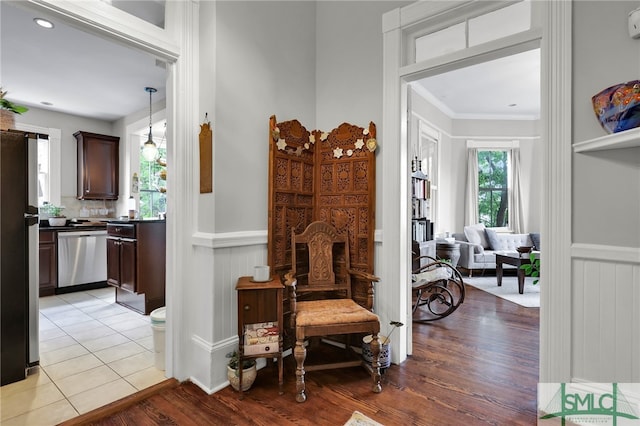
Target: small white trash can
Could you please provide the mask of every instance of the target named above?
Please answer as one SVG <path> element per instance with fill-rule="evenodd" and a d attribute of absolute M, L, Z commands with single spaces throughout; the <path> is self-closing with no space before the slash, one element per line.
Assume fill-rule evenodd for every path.
<path fill-rule="evenodd" d="M 160 370 L 165 370 L 165 335 L 166 313 L 166 307 L 161 307 L 151 312 L 150 316 L 153 333 L 154 358 L 155 362 L 155 367 Z"/>

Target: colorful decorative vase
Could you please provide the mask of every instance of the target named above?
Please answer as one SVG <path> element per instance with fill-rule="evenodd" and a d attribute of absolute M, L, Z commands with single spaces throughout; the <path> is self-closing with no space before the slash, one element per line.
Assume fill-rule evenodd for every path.
<path fill-rule="evenodd" d="M 592 97 L 592 102 L 594 111 L 603 128 L 609 133 L 615 133 L 631 129 L 640 126 L 640 80 L 635 80 L 612 86 L 600 92 Z"/>

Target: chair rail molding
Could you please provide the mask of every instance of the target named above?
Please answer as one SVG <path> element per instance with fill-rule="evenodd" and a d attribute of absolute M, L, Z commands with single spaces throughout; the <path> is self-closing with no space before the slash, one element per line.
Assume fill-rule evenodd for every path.
<path fill-rule="evenodd" d="M 267 245 L 267 230 L 260 230 L 258 231 L 244 231 L 220 233 L 195 232 L 192 236 L 192 243 L 194 246 L 205 247 L 214 249 L 245 246 L 252 245 Z"/>
<path fill-rule="evenodd" d="M 571 246 L 571 255 L 573 259 L 580 259 L 611 262 L 621 264 L 625 263 L 640 264 L 640 248 L 593 244 L 575 243 Z"/>

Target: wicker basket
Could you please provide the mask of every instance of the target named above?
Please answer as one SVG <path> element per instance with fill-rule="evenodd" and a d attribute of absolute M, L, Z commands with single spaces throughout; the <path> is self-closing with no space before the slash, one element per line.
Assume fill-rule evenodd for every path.
<path fill-rule="evenodd" d="M 15 127 L 15 113 L 11 111 L 0 109 L 0 130 L 5 130 L 14 129 Z"/>

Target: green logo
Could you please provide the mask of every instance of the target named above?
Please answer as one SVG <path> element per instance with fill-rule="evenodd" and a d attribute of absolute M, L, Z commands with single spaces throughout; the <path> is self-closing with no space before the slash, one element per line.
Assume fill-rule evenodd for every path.
<path fill-rule="evenodd" d="M 588 387 L 588 384 L 560 383 L 559 387 L 544 410 L 544 415 L 540 416 L 541 420 L 560 418 L 561 424 L 565 425 L 566 420 L 585 421 L 592 423 L 609 423 L 616 426 L 619 418 L 634 420 L 640 419 L 636 412 L 637 407 L 630 403 L 623 393 L 621 392 L 617 383 L 613 383 L 611 392 L 587 392 L 576 388 Z"/>

